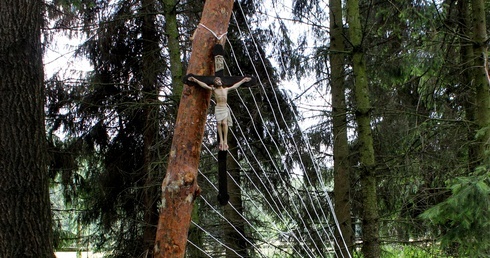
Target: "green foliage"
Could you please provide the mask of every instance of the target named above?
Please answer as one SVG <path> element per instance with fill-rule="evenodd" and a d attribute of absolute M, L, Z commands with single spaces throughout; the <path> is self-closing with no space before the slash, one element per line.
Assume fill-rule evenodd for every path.
<path fill-rule="evenodd" d="M 134 8 L 139 4 L 128 1 L 114 1 L 115 12 L 110 9 L 92 9 L 91 1 L 63 1 L 66 5 L 74 7 L 86 27 L 90 27 L 87 40 L 78 50 L 76 54 L 88 57 L 94 69 L 86 78 L 80 77 L 80 83 L 60 82 L 56 79 L 47 84 L 47 125 L 50 134 L 62 132 L 63 141 L 49 135 L 53 157 L 49 168 L 53 178 L 59 173 L 66 204 L 72 203 L 77 210 L 77 222 L 96 227 L 97 234 L 88 235 L 84 240 L 94 243 L 96 249 L 109 249 L 114 256 L 125 257 L 134 257 L 144 252 L 143 235 L 153 229 L 145 225 L 155 225 L 158 218 L 156 203 L 160 183 L 163 177 L 162 166 L 166 159 L 158 154 L 167 152 L 171 133 L 167 130 L 159 130 L 158 117 L 168 124 L 173 120 L 173 105 L 160 105 L 158 94 L 164 88 L 160 81 L 166 81 L 164 60 L 160 46 L 161 36 L 154 21 L 156 12 L 147 8 Z M 88 19 L 97 11 L 97 20 Z M 108 1 L 98 1 L 103 8 Z M 85 7 L 79 6 L 82 2 Z"/>
<path fill-rule="evenodd" d="M 476 172 L 477 176 L 461 177 L 457 178 L 452 182 L 450 182 L 450 187 L 452 194 L 448 199 L 424 212 L 421 217 L 429 221 L 440 228 L 441 234 L 441 243 L 442 247 L 449 251 L 464 257 L 487 257 L 490 253 L 490 177 L 489 179 L 490 172 L 485 168 L 479 167 Z"/>
<path fill-rule="evenodd" d="M 54 211 L 53 235 L 54 245 L 55 250 L 62 250 L 62 249 L 76 246 L 78 238 L 78 236 L 74 233 L 73 226 L 76 223 L 71 220 L 71 218 L 66 218 L 72 216 L 66 216 L 66 212 L 62 215 L 63 211 Z M 68 221 L 70 223 L 64 223 Z"/>
<path fill-rule="evenodd" d="M 380 258 L 436 258 L 434 257 L 441 258 L 451 258 L 452 256 L 445 255 L 441 249 L 436 245 L 427 244 L 422 245 L 412 244 L 405 245 L 401 244 L 391 244 L 382 246 L 382 250 Z M 354 252 L 352 255 L 353 258 L 360 258 L 365 257 L 359 252 Z"/>
<path fill-rule="evenodd" d="M 433 246 L 425 246 L 403 245 L 391 245 L 383 247 L 382 258 L 425 258 L 429 257 L 448 258 L 451 256 L 442 255 L 442 251 Z"/>

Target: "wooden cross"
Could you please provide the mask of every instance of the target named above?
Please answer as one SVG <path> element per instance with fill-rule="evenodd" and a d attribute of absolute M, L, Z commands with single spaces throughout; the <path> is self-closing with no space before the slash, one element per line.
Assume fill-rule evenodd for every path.
<path fill-rule="evenodd" d="M 245 78 L 241 76 L 224 76 L 224 50 L 222 44 L 216 44 L 213 49 L 213 53 L 215 65 L 215 76 L 204 76 L 189 74 L 184 77 L 184 82 L 188 85 L 195 85 L 195 82 L 187 80 L 189 77 L 193 77 L 202 82 L 208 85 L 214 84 L 214 79 L 219 76 L 221 80 L 224 87 L 233 85 L 238 82 Z M 218 186 L 219 192 L 217 197 L 220 204 L 225 206 L 229 200 L 229 195 L 227 189 L 227 171 L 226 167 L 227 155 L 227 150 L 219 150 L 218 155 Z M 256 85 L 257 81 L 255 77 L 249 76 L 245 76 L 251 78 L 251 80 L 240 85 L 240 87 L 250 87 Z"/>

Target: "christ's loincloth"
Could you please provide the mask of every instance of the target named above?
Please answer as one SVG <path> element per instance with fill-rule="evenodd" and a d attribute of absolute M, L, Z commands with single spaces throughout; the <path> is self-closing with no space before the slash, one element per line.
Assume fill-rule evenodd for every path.
<path fill-rule="evenodd" d="M 227 119 L 227 122 L 228 126 L 232 126 L 232 121 L 229 108 L 226 106 L 215 106 L 215 114 L 217 122 Z"/>

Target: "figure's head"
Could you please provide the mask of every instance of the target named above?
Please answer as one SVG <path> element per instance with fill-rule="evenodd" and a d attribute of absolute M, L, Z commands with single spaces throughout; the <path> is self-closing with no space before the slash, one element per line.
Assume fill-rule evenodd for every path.
<path fill-rule="evenodd" d="M 213 82 L 215 86 L 221 86 L 219 87 L 223 86 L 222 82 L 220 77 L 215 77 L 215 80 L 214 78 Z"/>

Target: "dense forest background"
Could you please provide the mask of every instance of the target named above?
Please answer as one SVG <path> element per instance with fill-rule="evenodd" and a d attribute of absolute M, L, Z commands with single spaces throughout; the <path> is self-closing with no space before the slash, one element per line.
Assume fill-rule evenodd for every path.
<path fill-rule="evenodd" d="M 490 257 L 490 106 L 487 21 L 490 2 L 483 0 L 391 0 L 235 1 L 225 44 L 226 75 L 252 75 L 258 79 L 258 86 L 240 89 L 228 96 L 234 122 L 229 138 L 228 173 L 229 204 L 221 207 L 216 198 L 218 190 L 217 141 L 214 116 L 210 107 L 201 152 L 198 183 L 202 191 L 194 206 L 185 257 Z M 187 86 L 183 82 L 192 52 L 192 36 L 199 27 L 204 1 L 150 0 L 9 0 L 0 2 L 0 120 L 0 257 L 53 257 L 54 250 L 97 251 L 109 257 L 152 257 L 162 186 L 170 151 L 180 97 Z M 62 38 L 77 42 L 66 52 Z M 68 59 L 53 56 L 56 51 Z"/>

